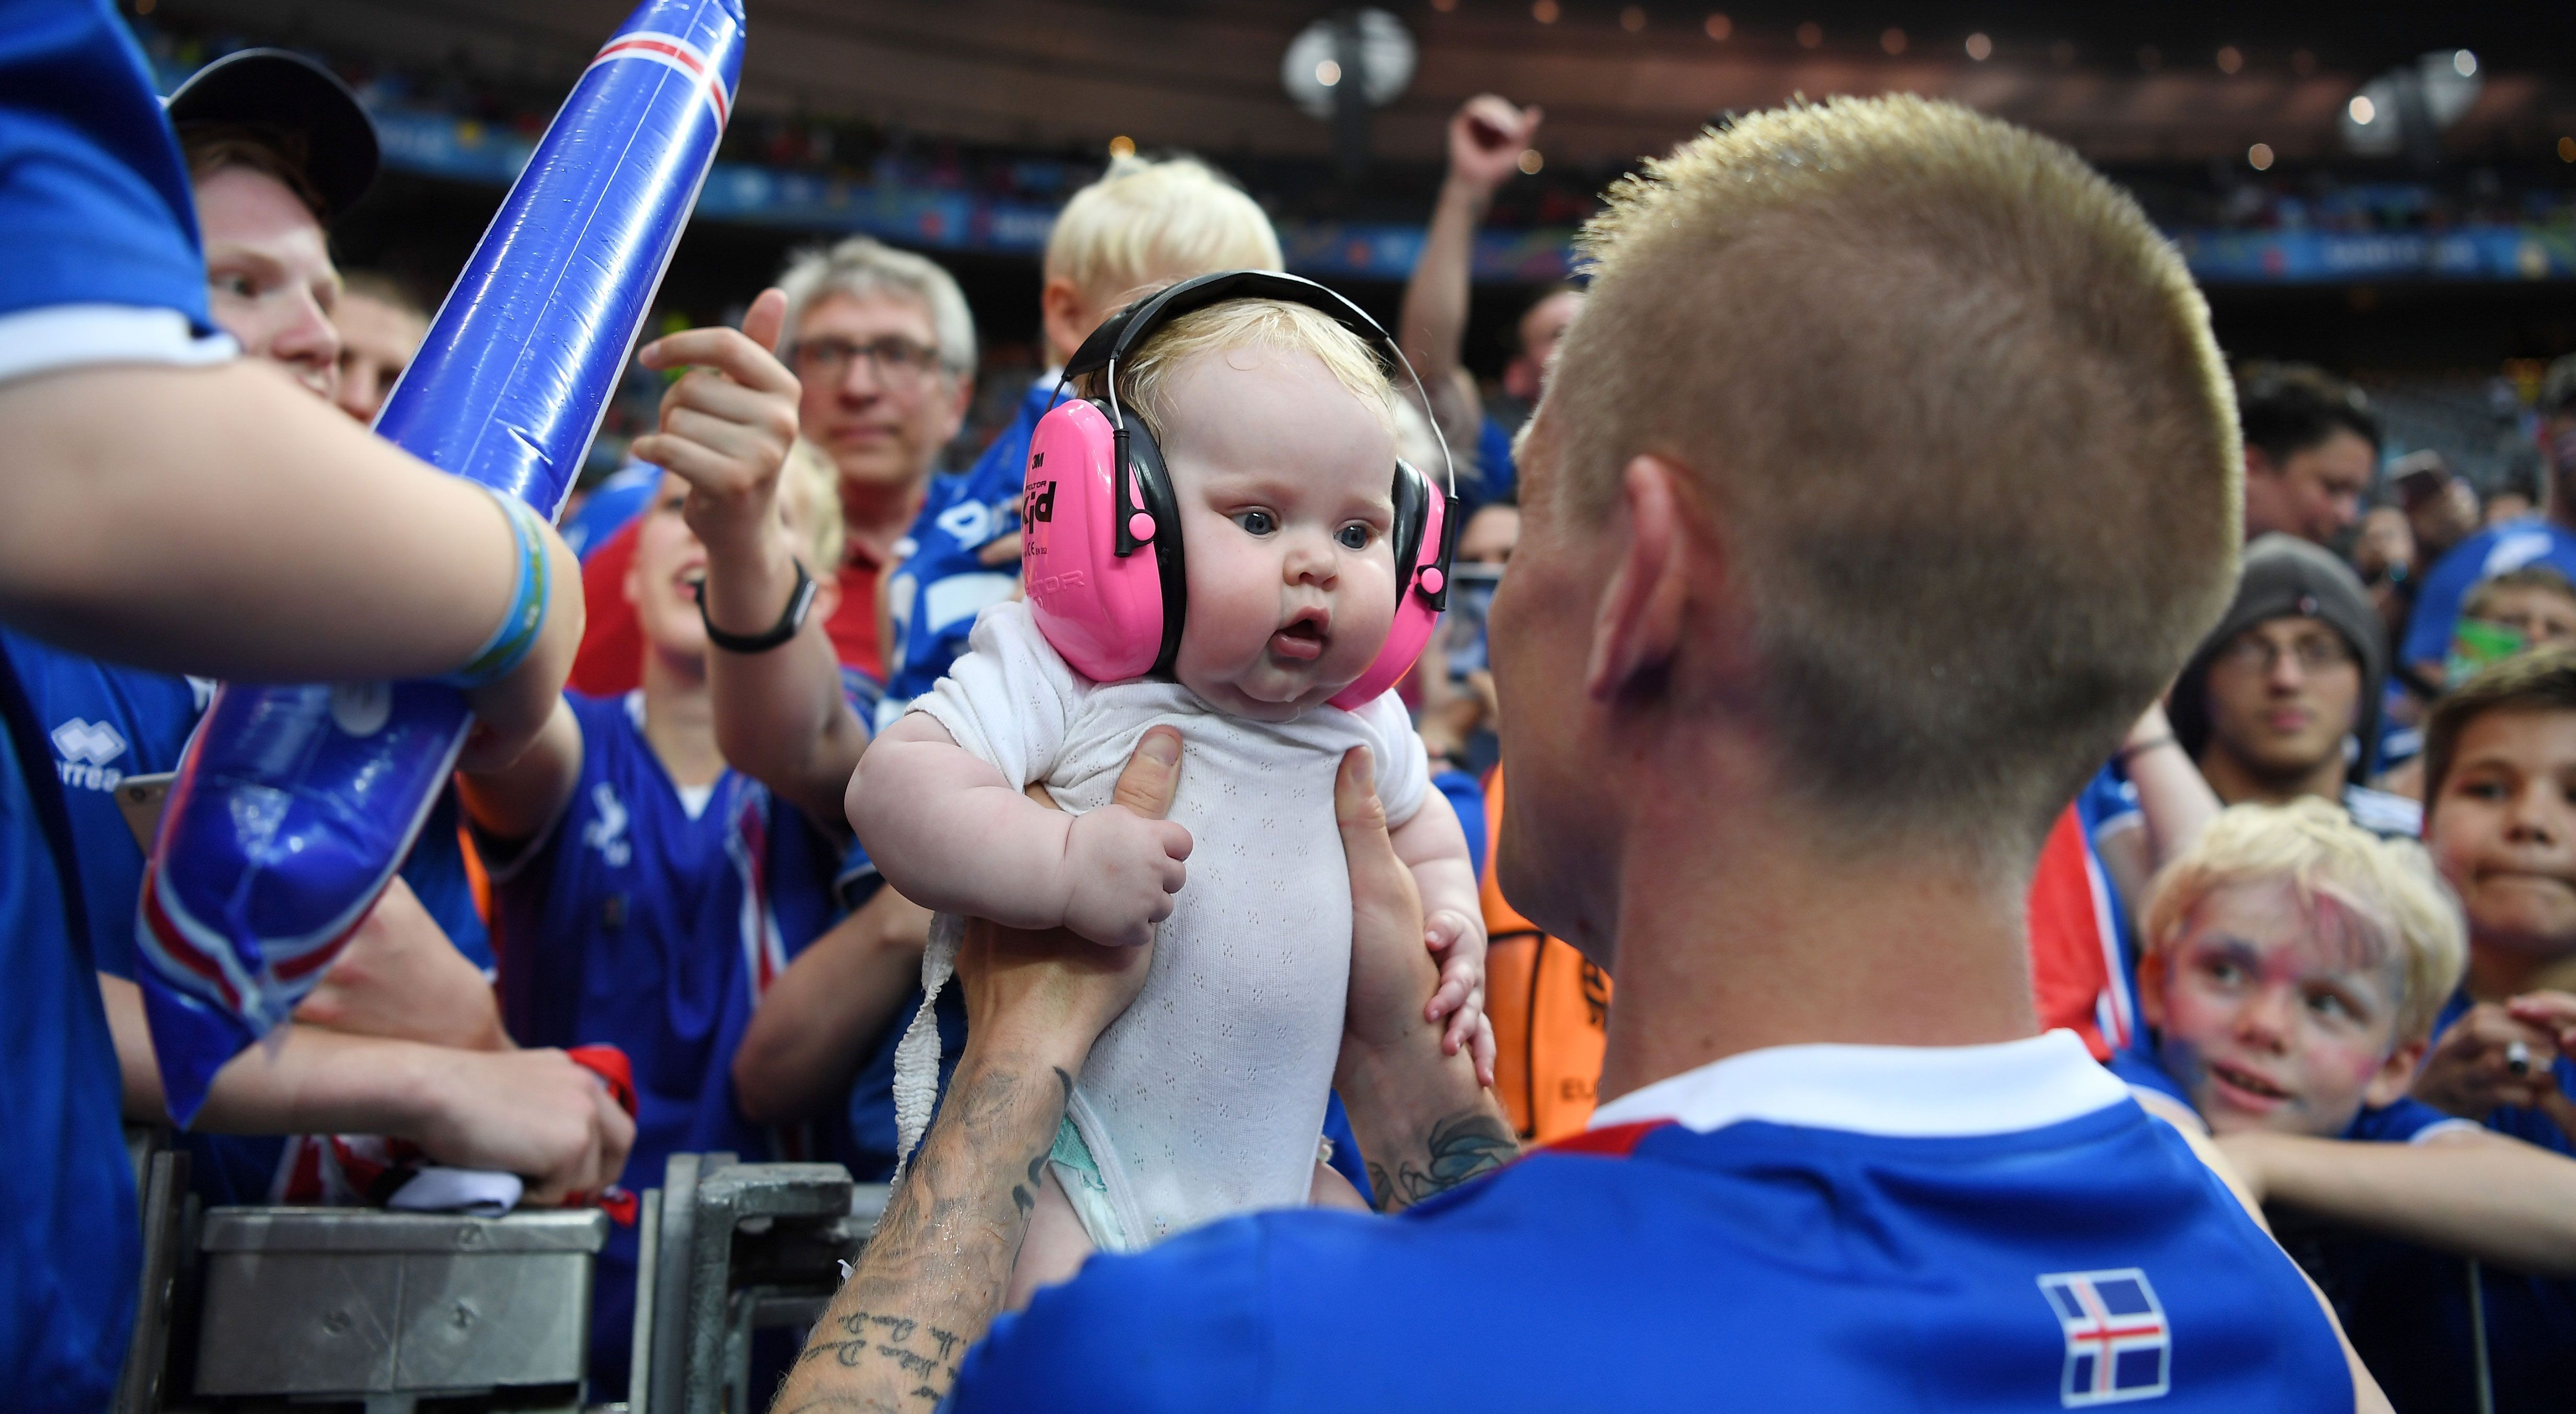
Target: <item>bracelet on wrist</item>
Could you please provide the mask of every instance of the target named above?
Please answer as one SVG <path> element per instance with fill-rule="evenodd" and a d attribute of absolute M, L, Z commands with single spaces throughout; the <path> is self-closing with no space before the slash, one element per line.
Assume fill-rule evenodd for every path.
<path fill-rule="evenodd" d="M 475 690 L 502 679 L 521 665 L 541 638 L 551 599 L 551 567 L 546 554 L 542 526 L 536 511 L 514 497 L 486 486 L 485 490 L 502 509 L 513 534 L 516 569 L 511 601 L 497 627 L 468 660 L 441 680 L 463 691 Z"/>
<path fill-rule="evenodd" d="M 718 628 L 707 614 L 705 580 L 697 581 L 694 591 L 702 622 L 710 642 L 717 647 L 733 653 L 754 654 L 772 650 L 792 640 L 804 625 L 818 592 L 816 583 L 799 559 L 791 558 L 797 576 L 787 604 L 778 621 L 762 633 L 750 635 L 734 634 Z"/>
<path fill-rule="evenodd" d="M 2125 746 L 2113 756 L 2114 762 L 2123 766 L 2137 756 L 2168 746 L 2177 746 L 2178 742 L 2174 736 L 2168 734 Z"/>

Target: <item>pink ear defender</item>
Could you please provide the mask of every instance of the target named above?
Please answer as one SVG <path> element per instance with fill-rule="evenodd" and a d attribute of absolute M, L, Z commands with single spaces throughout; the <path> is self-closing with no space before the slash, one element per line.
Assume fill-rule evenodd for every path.
<path fill-rule="evenodd" d="M 1422 384 L 1402 352 L 1371 317 L 1337 293 L 1313 282 L 1274 271 L 1220 272 L 1176 284 L 1113 315 L 1066 363 L 1065 379 L 1105 368 L 1108 397 L 1059 403 L 1042 418 L 1033 435 L 1023 497 L 1024 573 L 1032 613 L 1042 633 L 1076 670 L 1101 683 L 1171 674 L 1186 613 L 1186 579 L 1176 503 L 1158 445 L 1146 424 L 1126 418 L 1118 403 L 1116 366 L 1156 330 L 1188 312 L 1234 299 L 1267 298 L 1313 307 L 1389 349 L 1421 394 Z M 1369 668 L 1330 704 L 1353 710 L 1390 689 L 1416 662 L 1444 609 L 1459 520 L 1453 458 L 1435 420 L 1446 476 L 1446 489 L 1434 488 L 1419 470 L 1399 460 L 1394 470 L 1396 563 L 1404 573 L 1389 636 Z"/>

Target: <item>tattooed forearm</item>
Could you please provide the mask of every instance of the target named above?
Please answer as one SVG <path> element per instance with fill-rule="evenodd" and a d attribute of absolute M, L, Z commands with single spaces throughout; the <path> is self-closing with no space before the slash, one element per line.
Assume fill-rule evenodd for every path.
<path fill-rule="evenodd" d="M 1367 1164 L 1375 1204 L 1380 1213 L 1399 1210 L 1503 1166 L 1518 1154 L 1520 1148 L 1507 1123 L 1488 1108 L 1455 1114 L 1434 1123 L 1419 1153 L 1398 1156 L 1392 1171 L 1376 1161 Z"/>
<path fill-rule="evenodd" d="M 1053 1080 L 999 1064 L 961 1073 L 876 1232 L 788 1377 L 773 1408 L 779 1414 L 861 1411 L 914 1414 L 935 1406 L 955 1383 L 965 1352 L 982 1335 L 999 1309 L 1046 1156 L 1051 1150 L 1071 1087 L 1071 1076 L 1051 1067 Z"/>

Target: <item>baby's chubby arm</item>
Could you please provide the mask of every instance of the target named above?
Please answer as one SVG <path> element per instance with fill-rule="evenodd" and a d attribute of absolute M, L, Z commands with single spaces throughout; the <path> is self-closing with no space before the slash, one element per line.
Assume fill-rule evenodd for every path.
<path fill-rule="evenodd" d="M 1490 1085 L 1494 1041 L 1482 1007 L 1486 940 L 1478 884 L 1463 830 L 1446 796 L 1432 790 L 1412 818 L 1389 833 L 1395 851 L 1413 875 L 1421 895 L 1426 929 L 1425 943 L 1442 961 L 1441 982 L 1426 1008 L 1426 1020 L 1452 1019 L 1443 1042 L 1445 1054 L 1472 1045 L 1479 1078 Z"/>
<path fill-rule="evenodd" d="M 888 884 L 923 906 L 1024 930 L 1064 927 L 1104 945 L 1139 945 L 1152 941 L 1153 925 L 1170 915 L 1193 841 L 1184 826 L 1145 817 L 1115 802 L 1076 817 L 1026 799 L 997 769 L 960 747 L 937 719 L 918 711 L 905 715 L 866 747 L 844 802 L 851 824 Z M 1149 732 L 1139 752 L 1160 762 L 1177 763 L 1180 746 L 1176 733 Z"/>

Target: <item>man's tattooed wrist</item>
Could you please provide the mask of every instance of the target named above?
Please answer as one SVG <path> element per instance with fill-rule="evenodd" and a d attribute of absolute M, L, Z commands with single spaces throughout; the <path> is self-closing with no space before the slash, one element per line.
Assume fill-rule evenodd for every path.
<path fill-rule="evenodd" d="M 1400 1158 L 1393 1170 L 1374 1162 L 1367 1164 L 1375 1205 L 1380 1213 L 1398 1210 L 1498 1169 L 1518 1155 L 1520 1146 L 1506 1123 L 1489 1111 L 1481 1109 L 1456 1114 L 1433 1124 L 1421 1154 Z"/>

